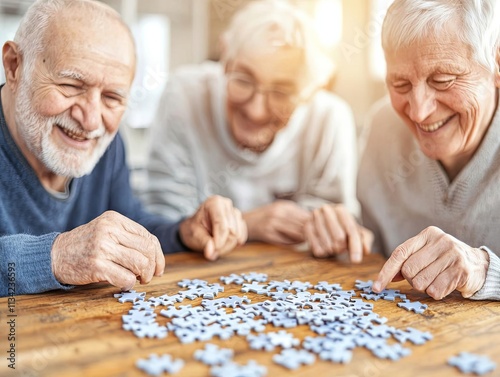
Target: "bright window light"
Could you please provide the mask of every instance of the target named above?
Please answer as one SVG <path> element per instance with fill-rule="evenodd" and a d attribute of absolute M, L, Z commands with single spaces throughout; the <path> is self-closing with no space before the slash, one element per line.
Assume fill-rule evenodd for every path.
<path fill-rule="evenodd" d="M 139 16 L 136 24 L 131 27 L 136 41 L 138 62 L 137 63 L 136 76 L 132 87 L 130 93 L 127 112 L 124 119 L 126 124 L 133 128 L 144 128 L 149 126 L 153 120 L 164 88 L 168 77 L 169 65 L 170 39 L 170 22 L 168 18 L 164 16 L 152 14 L 144 14 Z"/>
<path fill-rule="evenodd" d="M 373 27 L 372 41 L 370 45 L 369 55 L 370 57 L 370 70 L 371 74 L 376 80 L 385 81 L 386 70 L 386 66 L 384 54 L 381 44 L 381 31 L 384 18 L 388 8 L 392 4 L 393 0 L 372 0 L 371 15 L 371 23 Z"/>
<path fill-rule="evenodd" d="M 340 42 L 342 34 L 342 0 L 318 0 L 315 10 L 315 20 L 321 42 L 328 48 L 332 48 Z"/>

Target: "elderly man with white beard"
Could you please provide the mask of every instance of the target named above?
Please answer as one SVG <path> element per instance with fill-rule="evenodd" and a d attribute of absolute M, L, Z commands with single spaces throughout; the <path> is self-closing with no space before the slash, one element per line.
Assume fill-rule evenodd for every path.
<path fill-rule="evenodd" d="M 130 32 L 117 13 L 103 4 L 87 0 L 39 0 L 32 5 L 23 19 L 14 39 L 5 43 L 2 50 L 6 81 L 0 88 L 0 285 L 0 296 L 35 293 L 104 281 L 123 289 L 130 289 L 137 280 L 144 284 L 164 272 L 165 264 L 164 254 L 188 249 L 203 252 L 206 258 L 213 260 L 246 241 L 246 226 L 239 211 L 233 207 L 230 200 L 220 197 L 211 197 L 201 205 L 193 216 L 174 223 L 146 212 L 132 194 L 123 141 L 117 133 L 119 123 L 124 112 L 135 69 L 135 51 Z"/>

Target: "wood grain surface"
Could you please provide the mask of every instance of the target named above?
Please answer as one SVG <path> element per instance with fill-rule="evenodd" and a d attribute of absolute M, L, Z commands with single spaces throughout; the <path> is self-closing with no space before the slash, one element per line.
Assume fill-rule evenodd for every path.
<path fill-rule="evenodd" d="M 121 304 L 112 295 L 120 291 L 106 284 L 94 284 L 65 292 L 57 291 L 42 294 L 16 297 L 16 371 L 9 369 L 5 355 L 8 355 L 7 326 L 8 298 L 0 298 L 0 352 L 0 376 L 146 376 L 134 366 L 136 361 L 153 353 L 167 353 L 186 362 L 185 367 L 174 376 L 208 376 L 210 368 L 192 358 L 194 351 L 204 347 L 205 341 L 182 345 L 172 332 L 164 339 L 141 339 L 122 329 L 122 317 L 131 307 L 130 303 Z M 488 356 L 499 366 L 487 376 L 500 376 L 500 303 L 487 301 L 477 302 L 463 299 L 457 292 L 441 301 L 436 301 L 414 290 L 406 282 L 392 283 L 389 287 L 399 289 L 410 299 L 428 304 L 429 308 L 423 315 L 408 312 L 392 302 L 380 300 L 373 303 L 375 312 L 389 320 L 387 324 L 404 330 L 409 326 L 433 333 L 434 339 L 422 346 L 408 345 L 412 354 L 396 362 L 377 359 L 367 349 L 355 348 L 351 362 L 346 365 L 317 360 L 314 364 L 290 371 L 272 362 L 273 352 L 256 351 L 249 349 L 245 338 L 237 336 L 225 341 L 215 338 L 209 342 L 235 349 L 235 362 L 244 363 L 252 359 L 268 368 L 268 376 L 399 376 L 463 376 L 456 369 L 447 365 L 447 359 L 463 350 Z M 361 265 L 353 265 L 344 259 L 315 259 L 308 253 L 262 244 L 250 244 L 235 251 L 216 262 L 207 262 L 200 254 L 182 253 L 166 257 L 167 266 L 165 275 L 144 286 L 136 285 L 135 290 L 148 293 L 146 297 L 177 293 L 181 288 L 176 283 L 183 279 L 202 279 L 211 283 L 220 282 L 219 277 L 233 273 L 258 272 L 268 274 L 270 280 L 310 281 L 314 286 L 319 280 L 342 284 L 343 289 L 353 289 L 356 279 L 366 280 L 375 279 L 384 261 L 380 255 L 370 255 Z M 229 284 L 218 297 L 234 295 L 247 295 L 253 302 L 267 300 L 266 296 L 240 292 L 237 285 Z M 308 335 L 315 336 L 306 325 L 287 330 L 302 340 Z M 200 305 L 200 299 L 179 304 Z M 158 322 L 163 325 L 168 319 L 158 315 Z M 280 331 L 269 324 L 266 331 Z"/>

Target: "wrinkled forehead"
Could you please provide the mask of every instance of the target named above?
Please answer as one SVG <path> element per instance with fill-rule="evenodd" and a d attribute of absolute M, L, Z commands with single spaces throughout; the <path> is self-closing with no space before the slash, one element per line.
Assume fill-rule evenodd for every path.
<path fill-rule="evenodd" d="M 47 53 L 61 60 L 67 57 L 77 56 L 83 59 L 99 57 L 103 61 L 107 59 L 113 64 L 121 64 L 135 68 L 135 56 L 134 45 L 127 30 L 117 19 L 99 11 L 99 7 L 95 8 L 84 8 L 76 10 L 69 8 L 61 11 L 50 24 L 47 30 L 44 43 Z"/>
<path fill-rule="evenodd" d="M 425 60 L 430 62 L 449 61 L 453 61 L 458 64 L 462 64 L 471 63 L 473 59 L 473 48 L 455 36 L 445 31 L 438 35 L 428 35 L 415 40 L 411 43 L 401 44 L 398 46 L 390 46 L 384 49 L 384 51 L 387 63 L 407 60 Z"/>
<path fill-rule="evenodd" d="M 231 62 L 229 68 L 251 74 L 260 82 L 264 84 L 280 84 L 285 83 L 293 86 L 299 88 L 304 85 L 306 72 L 305 66 L 304 53 L 302 49 L 288 46 L 259 46 L 255 48 L 250 44 L 241 49 Z"/>

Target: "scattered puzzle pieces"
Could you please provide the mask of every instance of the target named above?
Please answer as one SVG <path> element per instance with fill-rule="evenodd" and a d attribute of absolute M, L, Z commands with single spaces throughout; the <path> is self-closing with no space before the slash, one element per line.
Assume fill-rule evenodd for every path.
<path fill-rule="evenodd" d="M 268 336 L 271 343 L 275 346 L 279 346 L 283 348 L 289 348 L 300 345 L 300 340 L 292 336 L 294 335 L 283 330 L 276 332 L 271 332 L 267 333 L 267 337 Z"/>
<path fill-rule="evenodd" d="M 258 364 L 255 361 L 251 360 L 245 365 L 240 365 L 233 362 L 229 362 L 220 366 L 214 367 L 210 369 L 211 376 L 218 377 L 259 377 L 267 375 L 267 368 L 263 366 Z"/>
<path fill-rule="evenodd" d="M 195 351 L 194 356 L 195 359 L 200 361 L 209 366 L 225 364 L 232 359 L 234 352 L 232 349 L 222 349 L 217 346 L 213 344 L 207 343 L 204 349 Z"/>
<path fill-rule="evenodd" d="M 448 365 L 454 366 L 461 370 L 462 373 L 474 373 L 478 375 L 482 375 L 488 373 L 492 371 L 496 368 L 496 364 L 493 362 L 486 356 L 479 355 L 466 352 L 462 352 L 457 356 L 451 357 L 448 361 Z"/>
<path fill-rule="evenodd" d="M 412 342 L 413 344 L 417 345 L 421 345 L 426 343 L 427 341 L 432 340 L 433 336 L 430 332 L 423 332 L 413 328 L 409 327 L 405 331 L 401 330 L 396 330 L 393 334 L 394 338 L 400 342 L 400 343 L 404 343 L 408 340 Z"/>
<path fill-rule="evenodd" d="M 292 348 L 288 349 L 284 349 L 280 354 L 273 355 L 273 361 L 278 364 L 283 366 L 289 369 L 296 369 L 303 365 L 309 365 L 314 363 L 315 359 L 314 355 L 304 350 L 299 350 Z"/>
<path fill-rule="evenodd" d="M 259 294 L 265 294 L 270 290 L 264 285 L 262 285 L 255 281 L 254 281 L 250 284 L 243 284 L 241 290 L 243 292 L 248 293 L 246 292 L 251 292 Z"/>
<path fill-rule="evenodd" d="M 229 276 L 221 276 L 220 279 L 225 284 L 230 284 L 232 283 L 240 285 L 243 283 L 244 283 L 245 279 L 241 276 L 233 273 Z"/>
<path fill-rule="evenodd" d="M 152 376 L 159 376 L 164 373 L 175 374 L 184 367 L 184 361 L 180 359 L 173 360 L 170 355 L 166 354 L 161 356 L 155 354 L 151 354 L 148 359 L 141 359 L 137 361 L 136 366 L 148 374 Z"/>
<path fill-rule="evenodd" d="M 321 281 L 316 285 L 314 287 L 315 289 L 321 291 L 325 291 L 329 293 L 330 293 L 334 291 L 342 290 L 342 286 L 341 288 L 340 284 L 330 284 L 326 281 Z"/>
<path fill-rule="evenodd" d="M 182 344 L 210 340 L 217 337 L 224 340 L 236 335 L 246 337 L 250 349 L 268 351 L 281 347 L 281 352 L 273 356 L 273 360 L 286 368 L 293 369 L 314 363 L 316 357 L 335 363 L 347 363 L 352 360 L 354 348 L 365 347 L 376 357 L 395 361 L 410 354 L 412 350 L 401 346 L 407 342 L 417 345 L 423 344 L 432 339 L 432 334 L 409 327 L 405 330 L 386 325 L 387 320 L 373 311 L 374 305 L 356 297 L 356 291 L 343 289 L 340 285 L 322 281 L 313 286 L 310 282 L 292 281 L 267 281 L 267 275 L 252 272 L 220 277 L 220 281 L 241 286 L 241 291 L 268 297 L 262 301 L 252 302 L 247 296 L 233 295 L 228 297 L 216 298 L 217 294 L 225 290 L 221 285 L 197 279 L 184 279 L 177 283 L 183 289 L 172 295 L 165 294 L 145 300 L 145 293 L 131 291 L 113 295 L 122 303 L 130 302 L 133 306 L 122 316 L 123 328 L 140 338 L 165 338 L 170 331 Z M 195 359 L 211 367 L 212 376 L 260 376 L 266 374 L 266 369 L 252 361 L 243 366 L 232 362 L 233 350 L 220 348 L 213 344 L 206 344 L 204 349 L 197 350 L 194 354 Z M 420 314 L 428 307 L 418 302 L 410 302 L 399 290 L 386 289 L 378 294 L 371 291 L 372 281 L 357 280 L 355 286 L 366 300 L 384 299 L 389 301 L 404 300 L 397 305 Z M 151 374 L 174 373 L 182 367 L 167 355 L 161 356 L 151 355 L 150 359 L 137 361 L 137 366 Z M 305 338 L 300 349 L 300 341 L 290 332 L 283 330 L 266 332 L 266 326 L 289 329 L 299 326 L 307 326 L 319 335 Z M 178 305 L 186 299 L 201 301 L 201 305 Z M 166 317 L 168 322 L 158 322 L 156 309 L 159 305 L 165 308 L 158 310 L 162 317 Z M 483 361 L 475 370 L 482 372 L 491 366 Z M 470 357 L 459 363 L 461 367 L 473 364 Z M 391 337 L 400 342 L 394 344 Z"/>
<path fill-rule="evenodd" d="M 244 279 L 245 281 L 250 282 L 266 282 L 268 277 L 268 275 L 267 274 L 252 272 L 248 273 L 244 273 L 241 275 Z"/>
<path fill-rule="evenodd" d="M 382 299 L 389 301 L 393 301 L 397 298 L 404 300 L 406 300 L 406 295 L 401 294 L 399 290 L 389 289 L 385 289 L 378 293 L 373 292 L 372 289 L 373 281 L 371 280 L 368 281 L 356 280 L 355 287 L 359 290 L 363 291 L 360 296 L 368 300 L 372 300 L 376 301 Z"/>
<path fill-rule="evenodd" d="M 367 291 L 365 290 L 371 291 L 372 289 L 373 281 L 371 280 L 365 281 L 367 282 L 360 280 L 356 280 L 355 284 L 355 288 L 356 288 L 359 290 Z"/>
<path fill-rule="evenodd" d="M 140 338 L 148 337 L 149 338 L 155 338 L 162 339 L 167 337 L 167 329 L 165 326 L 161 326 L 155 322 L 155 323 L 143 325 L 140 325 L 133 329 L 135 335 Z"/>
<path fill-rule="evenodd" d="M 349 349 L 342 347 L 336 347 L 334 345 L 332 349 L 325 350 L 320 352 L 320 359 L 325 360 L 337 363 L 348 363 L 351 361 L 352 357 L 352 351 Z"/>
<path fill-rule="evenodd" d="M 247 340 L 251 349 L 258 350 L 273 351 L 275 347 L 274 344 L 272 344 L 268 335 L 264 333 L 256 335 L 250 334 L 247 336 Z"/>
<path fill-rule="evenodd" d="M 400 344 L 396 344 L 392 345 L 383 344 L 379 346 L 372 349 L 372 353 L 379 358 L 384 359 L 390 359 L 394 361 L 398 360 L 401 358 L 411 354 L 411 349 L 403 348 Z"/>

